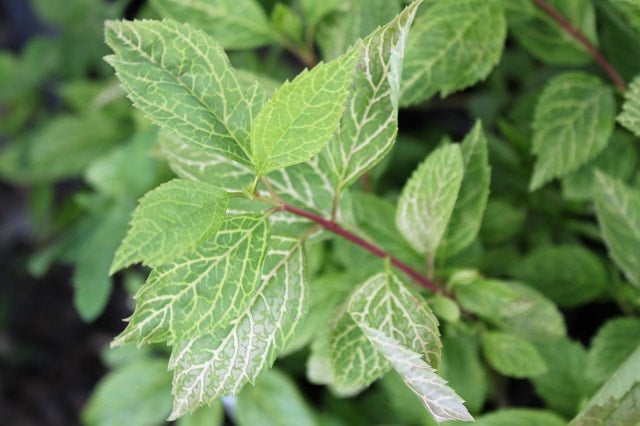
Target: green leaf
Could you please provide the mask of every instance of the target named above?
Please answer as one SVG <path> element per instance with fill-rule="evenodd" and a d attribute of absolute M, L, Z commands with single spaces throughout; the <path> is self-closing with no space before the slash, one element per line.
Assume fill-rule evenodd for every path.
<path fill-rule="evenodd" d="M 597 382 L 603 383 L 612 376 L 615 371 L 635 350 L 640 344 L 640 320 L 636 318 L 617 318 L 607 321 L 598 331 L 591 343 L 591 348 L 588 355 L 588 365 L 587 374 Z"/>
<path fill-rule="evenodd" d="M 484 355 L 490 366 L 500 373 L 506 376 L 518 378 L 534 377 L 543 374 L 547 371 L 546 365 L 534 345 L 515 335 L 503 332 L 487 331 L 482 334 L 482 345 Z"/>
<path fill-rule="evenodd" d="M 341 388 L 354 389 L 360 389 L 368 386 L 388 372 L 390 368 L 388 363 L 383 356 L 372 344 L 345 309 L 336 314 L 336 321 L 331 327 L 328 338 L 328 346 L 330 358 L 330 368 L 332 381 Z"/>
<path fill-rule="evenodd" d="M 612 177 L 624 180 L 629 179 L 635 171 L 638 158 L 638 154 L 636 148 L 636 140 L 632 135 L 619 129 L 615 129 L 612 136 L 611 141 L 605 150 L 595 158 L 574 172 L 566 176 L 562 180 L 562 190 L 563 196 L 567 199 L 583 201 L 590 200 L 594 194 L 594 188 L 596 184 L 596 178 L 595 173 L 597 169 Z"/>
<path fill-rule="evenodd" d="M 608 2 L 612 4 L 626 19 L 631 27 L 634 28 L 637 33 L 640 34 L 640 4 L 634 0 L 609 0 Z"/>
<path fill-rule="evenodd" d="M 238 426 L 316 426 L 313 413 L 293 381 L 286 375 L 275 369 L 263 371 L 254 385 L 245 387 L 238 396 L 236 408 L 236 421 Z"/>
<path fill-rule="evenodd" d="M 618 117 L 618 121 L 625 127 L 636 135 L 640 137 L 640 75 L 637 75 L 631 83 L 625 93 L 625 101 L 623 105 L 623 112 Z"/>
<path fill-rule="evenodd" d="M 463 176 L 463 159 L 459 145 L 446 145 L 434 151 L 420 164 L 404 187 L 398 203 L 396 214 L 396 226 L 401 233 L 413 248 L 422 255 L 434 254 L 445 232 L 457 199 Z"/>
<path fill-rule="evenodd" d="M 301 10 L 306 22 L 307 27 L 314 28 L 324 18 L 328 15 L 340 9 L 341 0 L 326 0 L 322 1 L 314 0 L 300 0 L 299 2 Z"/>
<path fill-rule="evenodd" d="M 593 392 L 593 384 L 585 376 L 587 365 L 587 354 L 585 350 L 579 343 L 564 338 L 550 339 L 544 342 L 538 342 L 536 346 L 548 369 L 545 374 L 530 378 L 538 395 L 543 399 L 549 408 L 566 417 L 574 416 L 581 402 Z"/>
<path fill-rule="evenodd" d="M 512 282 L 508 283 L 496 280 L 479 279 L 469 284 L 462 284 L 454 286 L 455 297 L 462 309 L 475 314 L 495 326 L 529 340 L 542 340 L 566 335 L 563 316 L 554 304 L 530 287 Z"/>
<path fill-rule="evenodd" d="M 338 11 L 318 27 L 317 40 L 322 56 L 326 60 L 335 58 L 346 52 L 350 46 L 356 43 L 358 39 L 368 35 L 379 27 L 388 23 L 400 12 L 397 2 L 385 0 L 352 0 L 348 2 L 342 2 Z M 331 6 L 332 1 L 327 1 L 327 7 Z M 326 3 L 319 1 L 315 0 L 316 3 Z"/>
<path fill-rule="evenodd" d="M 590 61 L 591 57 L 582 44 L 569 34 L 543 10 L 530 0 L 502 0 L 507 16 L 510 30 L 521 45 L 540 60 L 553 65 L 583 65 Z M 563 16 L 593 44 L 597 46 L 596 23 L 594 5 L 590 0 L 547 0 L 549 4 Z"/>
<path fill-rule="evenodd" d="M 375 347 L 388 361 L 391 365 L 400 375 L 409 388 L 417 395 L 422 403 L 437 422 L 451 420 L 474 421 L 464 405 L 464 401 L 447 385 L 445 380 L 438 376 L 433 368 L 423 360 L 421 355 L 411 350 L 381 331 L 370 327 L 363 323 L 357 324 Z"/>
<path fill-rule="evenodd" d="M 351 295 L 347 310 L 357 324 L 365 324 L 382 332 L 399 343 L 424 357 L 426 362 L 434 368 L 438 368 L 440 361 L 440 354 L 441 346 L 437 320 L 423 297 L 408 287 L 394 274 L 390 270 L 370 278 L 355 289 Z"/>
<path fill-rule="evenodd" d="M 309 282 L 310 292 L 309 298 L 310 302 L 310 306 L 306 321 L 298 328 L 295 335 L 286 350 L 283 354 L 287 354 L 295 351 L 311 343 L 320 338 L 325 338 L 327 334 L 327 327 L 318 327 L 318 324 L 330 324 L 333 318 L 335 312 L 348 295 L 351 288 L 346 284 L 349 278 L 347 273 L 343 273 L 330 272 L 317 277 L 315 277 Z"/>
<path fill-rule="evenodd" d="M 357 50 L 353 50 L 348 54 L 334 61 L 314 67 L 311 71 L 305 70 L 292 81 L 284 83 L 267 102 L 257 116 L 251 130 L 251 155 L 258 175 L 263 176 L 275 170 L 306 161 L 318 153 L 327 144 L 338 129 L 353 74 Z"/>
<path fill-rule="evenodd" d="M 89 426 L 118 426 L 129 424 L 154 426 L 162 422 L 169 412 L 171 377 L 166 368 L 166 362 L 161 359 L 142 359 L 132 363 L 128 363 L 110 372 L 100 380 L 82 412 L 83 423 Z"/>
<path fill-rule="evenodd" d="M 141 110 L 156 124 L 176 134 L 180 139 L 205 151 L 219 154 L 246 165 L 251 165 L 249 150 L 249 131 L 253 118 L 264 102 L 264 93 L 255 85 L 247 89 L 240 83 L 221 46 L 206 34 L 188 25 L 166 20 L 128 22 L 110 21 L 106 23 L 106 41 L 116 54 L 105 58 L 115 69 L 123 87 L 137 108 Z"/>
<path fill-rule="evenodd" d="M 16 139 L 7 146 L 3 148 L 0 154 L 0 174 L 4 178 L 21 183 L 44 182 L 79 176 L 91 162 L 105 153 L 124 135 L 127 129 L 107 114 L 97 113 L 91 113 L 80 115 L 60 114 L 33 132 L 28 134 L 24 138 Z"/>
<path fill-rule="evenodd" d="M 460 334 L 455 336 L 445 335 L 442 340 L 442 360 L 439 373 L 460 396 L 465 399 L 467 408 L 473 413 L 481 411 L 489 394 L 490 386 L 486 366 L 480 357 L 478 340 L 475 335 Z"/>
<path fill-rule="evenodd" d="M 177 426 L 224 426 L 225 417 L 223 403 L 216 403 L 209 407 L 202 407 L 191 414 L 181 417 L 177 422 Z"/>
<path fill-rule="evenodd" d="M 338 192 L 352 183 L 381 160 L 391 148 L 396 138 L 399 90 L 405 44 L 410 26 L 421 1 L 413 3 L 388 24 L 378 29 L 362 41 L 359 46 L 361 51 L 357 65 L 359 70 L 354 76 L 351 91 L 338 133 L 325 152 L 327 160 L 334 175 Z"/>
<path fill-rule="evenodd" d="M 241 314 L 252 301 L 261 284 L 262 263 L 267 249 L 269 227 L 266 216 L 240 215 L 229 217 L 214 237 L 194 251 L 186 253 L 173 261 L 158 267 L 150 274 L 145 285 L 135 295 L 137 302 L 136 309 L 124 331 L 112 343 L 112 347 L 135 340 L 138 344 L 164 341 L 171 344 L 208 334 L 212 329 L 224 326 Z"/>
<path fill-rule="evenodd" d="M 570 426 L 581 426 L 602 425 L 609 426 L 638 424 L 640 420 L 640 408 L 638 402 L 640 398 L 640 346 L 627 359 L 604 386 L 596 393 L 586 406 L 570 424 Z"/>
<path fill-rule="evenodd" d="M 502 244 L 511 241 L 520 231 L 525 223 L 527 210 L 517 208 L 508 201 L 502 198 L 492 197 L 487 204 L 480 231 L 482 241 L 488 244 L 495 245 Z"/>
<path fill-rule="evenodd" d="M 251 167 L 232 160 L 220 154 L 199 149 L 191 144 L 182 140 L 170 132 L 162 131 L 159 136 L 160 150 L 173 172 L 183 179 L 194 180 L 210 183 L 229 191 L 242 191 L 250 185 L 254 178 L 254 173 Z"/>
<path fill-rule="evenodd" d="M 282 3 L 276 3 L 273 8 L 271 14 L 271 23 L 274 29 L 280 34 L 296 45 L 304 46 L 303 39 L 303 26 L 301 17 L 297 14 L 288 6 Z"/>
<path fill-rule="evenodd" d="M 482 416 L 476 419 L 475 426 L 511 426 L 515 425 L 520 426 L 561 426 L 566 425 L 566 420 L 554 413 L 549 411 L 536 410 L 525 408 L 506 408 Z"/>
<path fill-rule="evenodd" d="M 259 2 L 252 0 L 187 0 L 152 0 L 151 4 L 163 17 L 173 19 L 180 22 L 187 22 L 205 31 L 226 49 L 249 49 L 272 43 L 277 41 L 277 36 L 271 27 L 267 17 Z"/>
<path fill-rule="evenodd" d="M 175 419 L 204 404 L 209 404 L 224 395 L 235 394 L 248 382 L 253 382 L 264 369 L 271 366 L 280 351 L 284 349 L 294 333 L 298 323 L 304 319 L 307 311 L 307 291 L 304 275 L 304 264 L 302 242 L 294 238 L 272 235 L 269 248 L 262 271 L 262 281 L 244 311 L 231 323 L 225 327 L 219 327 L 210 334 L 179 343 L 173 348 L 169 366 L 174 372 L 173 386 L 174 402 L 170 419 Z"/>
<path fill-rule="evenodd" d="M 442 97 L 470 86 L 485 78 L 501 58 L 507 31 L 506 19 L 499 0 L 427 0 L 423 6 L 424 11 L 418 15 L 409 37 L 401 87 L 401 104 L 405 106 L 422 102 L 439 92 Z"/>
<path fill-rule="evenodd" d="M 373 241 L 383 249 L 406 262 L 413 264 L 418 268 L 423 266 L 423 260 L 397 231 L 395 223 L 395 214 L 396 206 L 389 201 L 372 194 L 363 192 L 354 191 L 350 193 L 353 205 L 354 212 L 359 229 L 365 233 Z"/>
<path fill-rule="evenodd" d="M 83 320 L 88 322 L 97 318 L 103 311 L 107 304 L 111 293 L 112 283 L 108 275 L 109 265 L 116 249 L 126 231 L 128 218 L 133 207 L 133 202 L 126 200 L 108 208 L 104 213 L 94 214 L 84 223 L 78 236 L 77 246 L 72 249 L 76 252 L 72 257 L 75 267 L 72 279 L 74 290 L 73 303 L 78 313 Z"/>
<path fill-rule="evenodd" d="M 600 258 L 581 245 L 564 245 L 562 246 L 543 246 L 531 252 L 519 262 L 511 267 L 510 271 L 513 276 L 519 280 L 527 283 L 561 306 L 566 307 L 579 306 L 597 298 L 604 293 L 609 283 L 609 278 L 604 265 Z"/>
<path fill-rule="evenodd" d="M 142 198 L 133 214 L 129 231 L 116 253 L 110 272 L 112 273 L 134 263 L 141 261 L 150 266 L 157 266 L 168 262 L 180 255 L 196 248 L 216 233 L 222 224 L 228 203 L 228 194 L 223 190 L 202 182 L 174 179 L 149 192 Z"/>
<path fill-rule="evenodd" d="M 458 196 L 445 233 L 437 252 L 445 257 L 451 257 L 466 248 L 474 241 L 478 234 L 487 202 L 491 177 L 488 161 L 487 141 L 482 129 L 481 123 L 477 122 L 472 130 L 465 138 L 460 146 L 464 162 L 464 173 Z"/>
<path fill-rule="evenodd" d="M 601 230 L 610 255 L 619 268 L 620 267 L 632 284 L 640 288 L 640 192 L 628 187 L 618 180 L 611 178 L 597 171 L 596 176 L 597 183 L 594 197 L 597 215 Z"/>
<path fill-rule="evenodd" d="M 154 147 L 158 136 L 156 127 L 134 134 L 130 141 L 112 150 L 92 163 L 85 171 L 85 180 L 89 183 L 98 191 L 115 197 L 130 196 L 136 198 L 140 197 L 157 183 L 160 173 L 163 169 L 159 160 L 149 154 Z"/>
<path fill-rule="evenodd" d="M 580 72 L 569 72 L 557 76 L 547 84 L 537 102 L 533 124 L 532 152 L 537 158 L 530 184 L 530 190 L 538 189 L 554 178 L 563 176 L 576 170 L 581 166 L 597 156 L 607 145 L 614 126 L 615 104 L 611 88 L 605 85 L 598 77 Z"/>

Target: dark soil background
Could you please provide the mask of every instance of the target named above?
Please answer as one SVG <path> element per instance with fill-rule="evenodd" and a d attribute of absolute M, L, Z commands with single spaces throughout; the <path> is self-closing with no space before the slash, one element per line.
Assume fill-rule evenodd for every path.
<path fill-rule="evenodd" d="M 78 316 L 72 304 L 71 270 L 58 264 L 44 277 L 36 280 L 26 272 L 26 260 L 33 249 L 25 205 L 26 193 L 20 189 L 0 184 L 0 424 L 8 426 L 62 426 L 79 424 L 79 413 L 96 383 L 105 371 L 100 359 L 100 353 L 123 327 L 121 319 L 128 315 L 125 293 L 116 286 L 108 308 L 98 320 L 91 324 L 85 324 Z"/>

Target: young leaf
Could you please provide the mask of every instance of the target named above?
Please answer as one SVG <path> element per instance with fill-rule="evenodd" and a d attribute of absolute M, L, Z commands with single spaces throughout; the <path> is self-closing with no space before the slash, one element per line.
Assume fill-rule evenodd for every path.
<path fill-rule="evenodd" d="M 238 426 L 316 426 L 313 413 L 303 396 L 289 376 L 275 369 L 263 371 L 253 386 L 247 386 L 239 393 L 236 408 L 236 421 Z"/>
<path fill-rule="evenodd" d="M 593 396 L 587 405 L 568 426 L 576 426 L 603 425 L 607 426 L 640 424 L 640 405 L 637 398 L 640 393 L 640 346 L 626 360 L 603 387 Z"/>
<path fill-rule="evenodd" d="M 381 331 L 363 324 L 357 324 L 375 347 L 388 361 L 391 365 L 400 375 L 409 388 L 415 393 L 437 422 L 451 420 L 474 421 L 472 417 L 464 406 L 464 402 L 446 383 L 435 371 L 431 366 L 421 359 L 421 355 L 411 350 Z"/>
<path fill-rule="evenodd" d="M 136 293 L 137 306 L 125 330 L 111 344 L 115 346 L 132 341 L 143 343 L 166 341 L 170 344 L 204 335 L 238 317 L 251 302 L 260 285 L 260 277 L 268 240 L 268 225 L 266 216 L 241 215 L 228 217 L 215 237 L 196 249 L 154 269 L 147 279 L 147 283 Z"/>
<path fill-rule="evenodd" d="M 429 155 L 414 172 L 412 176 L 405 186 L 400 197 L 396 213 L 396 226 L 412 247 L 421 254 L 434 254 L 446 229 L 455 204 L 463 177 L 463 160 L 459 145 L 448 145 L 440 148 Z"/>
<path fill-rule="evenodd" d="M 144 358 L 124 365 L 110 372 L 101 379 L 82 412 L 82 420 L 86 425 L 118 426 L 129 424 L 160 424 L 169 412 L 168 408 L 170 400 L 171 377 L 166 368 L 166 361 L 159 359 Z"/>
<path fill-rule="evenodd" d="M 150 266 L 157 266 L 167 262 L 185 252 L 193 250 L 217 232 L 223 222 L 228 202 L 228 194 L 223 190 L 205 183 L 178 179 L 174 179 L 149 192 L 142 198 L 133 214 L 129 231 L 116 252 L 110 271 L 112 273 L 134 263 L 141 261 Z"/>
<path fill-rule="evenodd" d="M 564 30 L 543 10 L 530 0 L 502 0 L 508 19 L 510 29 L 520 44 L 532 54 L 544 62 L 554 65 L 582 65 L 587 63 L 592 59 L 582 44 Z M 590 0 L 547 0 L 549 4 L 563 16 L 591 42 L 597 45 L 596 24 L 594 6 Z"/>
<path fill-rule="evenodd" d="M 547 370 L 546 364 L 534 346 L 522 338 L 512 334 L 492 331 L 482 333 L 482 342 L 483 352 L 488 363 L 497 371 L 506 376 L 519 378 L 534 377 L 545 373 Z"/>
<path fill-rule="evenodd" d="M 322 56 L 326 60 L 336 58 L 341 55 L 360 38 L 364 37 L 390 21 L 399 13 L 399 7 L 398 2 L 385 0 L 351 0 L 347 2 L 343 2 L 339 10 L 318 27 L 317 40 Z M 327 8 L 336 0 L 324 1 L 312 0 L 316 3 L 327 3 Z"/>
<path fill-rule="evenodd" d="M 424 357 L 426 362 L 434 368 L 438 368 L 440 361 L 440 352 L 441 346 L 437 320 L 424 299 L 409 288 L 390 270 L 373 276 L 356 288 L 352 294 L 347 308 L 348 312 L 358 325 L 364 323 L 382 332 L 402 345 Z"/>
<path fill-rule="evenodd" d="M 424 12 L 418 15 L 409 37 L 401 87 L 401 104 L 405 106 L 421 102 L 440 92 L 442 97 L 472 85 L 485 78 L 501 58 L 507 32 L 506 20 L 499 0 L 427 0 L 423 6 Z"/>
<path fill-rule="evenodd" d="M 575 170 L 599 154 L 607 145 L 614 126 L 615 105 L 612 90 L 597 77 L 579 72 L 568 72 L 555 77 L 544 89 L 537 102 L 533 124 L 533 132 L 532 151 L 537 158 L 530 184 L 530 190 L 536 190 L 554 178 L 563 176 Z"/>
<path fill-rule="evenodd" d="M 358 61 L 359 72 L 354 75 L 353 87 L 341 123 L 340 128 L 335 138 L 324 152 L 335 176 L 337 192 L 339 192 L 380 161 L 391 148 L 396 139 L 399 89 L 406 38 L 420 1 L 416 1 L 409 6 L 390 23 L 378 29 L 360 43 L 361 52 Z"/>
<path fill-rule="evenodd" d="M 600 383 L 604 383 L 636 348 L 640 346 L 640 321 L 636 318 L 627 318 L 621 317 L 608 321 L 605 325 L 600 328 L 591 343 L 591 348 L 588 355 L 588 362 L 587 375 Z"/>
<path fill-rule="evenodd" d="M 190 0 L 186 2 L 182 0 L 152 0 L 151 4 L 164 17 L 173 19 L 180 22 L 187 22 L 207 32 L 221 44 L 225 49 L 249 49 L 272 43 L 277 41 L 277 36 L 270 26 L 267 16 L 259 3 L 255 0 Z"/>
<path fill-rule="evenodd" d="M 349 53 L 331 62 L 318 65 L 310 71 L 305 70 L 292 81 L 284 83 L 267 102 L 257 116 L 251 129 L 251 154 L 257 175 L 263 176 L 275 170 L 306 161 L 318 153 L 327 144 L 338 129 L 352 77 L 358 50 L 354 49 Z"/>
<path fill-rule="evenodd" d="M 625 93 L 625 101 L 623 105 L 623 112 L 618 117 L 618 121 L 625 127 L 634 133 L 635 135 L 640 137 L 640 75 L 638 75 L 631 83 Z M 640 26 L 640 19 L 639 21 L 639 28 Z"/>
<path fill-rule="evenodd" d="M 204 404 L 210 404 L 223 395 L 235 394 L 248 382 L 253 382 L 264 369 L 271 366 L 279 353 L 292 337 L 298 323 L 302 321 L 307 311 L 307 290 L 304 278 L 302 241 L 292 238 L 272 234 L 269 249 L 264 263 L 262 281 L 245 310 L 228 326 L 212 330 L 210 334 L 179 343 L 173 348 L 169 366 L 174 372 L 173 386 L 174 402 L 170 419 L 175 419 Z"/>
<path fill-rule="evenodd" d="M 527 283 L 561 306 L 566 307 L 579 306 L 595 299 L 603 294 L 610 280 L 604 265 L 600 258 L 584 247 L 579 245 L 564 245 L 562 246 L 543 246 L 531 252 L 520 261 L 511 267 L 510 271 L 513 276 L 523 282 Z"/>
<path fill-rule="evenodd" d="M 116 54 L 105 58 L 115 69 L 123 87 L 137 108 L 143 111 L 154 123 L 171 131 L 184 141 L 205 151 L 219 154 L 246 165 L 251 165 L 249 150 L 249 131 L 252 120 L 264 102 L 264 94 L 255 86 L 245 89 L 238 80 L 221 46 L 205 33 L 188 25 L 167 20 L 163 21 L 110 21 L 106 23 L 106 41 Z"/>
<path fill-rule="evenodd" d="M 610 255 L 632 284 L 640 288 L 640 192 L 628 187 L 618 180 L 611 178 L 597 171 L 596 176 L 595 202 L 598 221 Z"/>
<path fill-rule="evenodd" d="M 489 194 L 490 177 L 490 168 L 488 162 L 487 140 L 483 132 L 481 123 L 477 122 L 473 128 L 460 145 L 464 161 L 464 173 L 457 200 L 451 215 L 447 229 L 438 248 L 438 253 L 448 257 L 453 256 L 469 246 L 478 234 Z"/>

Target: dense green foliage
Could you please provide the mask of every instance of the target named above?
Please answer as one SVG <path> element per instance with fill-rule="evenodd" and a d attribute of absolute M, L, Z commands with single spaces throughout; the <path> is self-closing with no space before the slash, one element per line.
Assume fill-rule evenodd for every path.
<path fill-rule="evenodd" d="M 135 298 L 135 310 L 104 356 L 112 369 L 98 385 L 84 411 L 83 421 L 90 425 L 159 424 L 167 417 L 180 425 L 223 424 L 223 409 L 238 425 L 411 424 L 456 424 L 475 419 L 479 425 L 610 425 L 640 423 L 640 205 L 640 62 L 619 51 L 640 52 L 640 6 L 629 0 L 465 0 L 369 1 L 151 0 L 137 20 L 119 20 L 125 2 L 72 1 L 76 14 L 65 15 L 43 0 L 33 2 L 38 12 L 64 30 L 58 40 L 33 40 L 20 55 L 0 55 L 0 101 L 8 112 L 0 130 L 12 139 L 0 153 L 0 173 L 5 180 L 31 187 L 33 227 L 44 248 L 32 256 L 31 272 L 42 275 L 53 261 L 73 263 L 76 310 L 88 322 L 98 317 L 107 303 L 115 273 Z M 571 309 L 605 302 L 617 307 L 618 316 L 605 322 L 587 346 L 570 336 L 565 320 Z M 513 379 L 528 379 L 545 408 L 511 408 L 507 384 Z M 41 109 L 41 90 L 54 76 L 58 112 Z M 61 202 L 54 197 L 57 183 L 70 180 L 85 183 Z M 102 27 L 115 77 L 93 53 L 108 53 L 102 42 Z M 452 113 L 462 117 L 464 132 L 446 123 Z M 406 130 L 399 124 L 405 112 L 416 119 Z M 68 61 L 67 53 L 84 43 L 90 43 Z M 314 391 L 313 399 L 305 398 L 300 386 Z M 81 22 L 99 23 L 89 30 Z"/>

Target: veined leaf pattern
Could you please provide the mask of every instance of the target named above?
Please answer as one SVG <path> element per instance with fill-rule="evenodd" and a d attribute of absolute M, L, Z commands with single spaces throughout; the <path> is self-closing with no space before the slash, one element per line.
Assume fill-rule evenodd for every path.
<path fill-rule="evenodd" d="M 499 61 L 503 50 L 507 32 L 506 20 L 499 0 L 427 0 L 422 7 L 424 11 L 418 14 L 409 37 L 401 88 L 401 105 L 417 104 L 439 92 L 443 97 L 449 94 L 472 85 L 485 78 Z"/>
<path fill-rule="evenodd" d="M 268 246 L 268 216 L 241 215 L 229 217 L 215 237 L 194 251 L 153 270 L 146 283 L 136 294 L 137 305 L 126 329 L 113 341 L 112 347 L 131 341 L 142 343 L 165 341 L 170 344 L 204 335 L 238 317 L 252 301 L 259 288 L 263 261 Z"/>
<path fill-rule="evenodd" d="M 223 395 L 236 394 L 245 383 L 254 381 L 261 371 L 271 366 L 279 353 L 284 348 L 308 310 L 307 288 L 304 276 L 304 265 L 302 241 L 295 238 L 272 235 L 269 249 L 265 260 L 261 282 L 245 310 L 226 326 L 200 337 L 180 342 L 173 348 L 169 366 L 174 372 L 173 387 L 174 403 L 170 421 L 204 404 L 210 404 Z"/>
<path fill-rule="evenodd" d="M 379 330 L 413 351 L 425 356 L 426 362 L 434 368 L 438 368 L 440 361 L 440 353 L 441 345 L 438 327 L 438 321 L 423 298 L 404 284 L 399 277 L 388 271 L 376 275 L 370 278 L 355 289 L 351 296 L 347 310 L 357 324 L 366 324 Z"/>
<path fill-rule="evenodd" d="M 396 137 L 400 82 L 405 44 L 411 24 L 421 1 L 415 1 L 391 22 L 375 31 L 358 45 L 361 51 L 357 65 L 359 70 L 354 76 L 353 86 L 337 135 L 324 152 L 335 175 L 337 190 L 341 190 L 352 183 L 367 170 L 374 166 L 391 149 Z"/>
<path fill-rule="evenodd" d="M 538 189 L 554 178 L 567 175 L 598 155 L 608 144 L 614 125 L 615 104 L 611 88 L 607 86 L 597 77 L 582 72 L 569 72 L 555 77 L 545 88 L 541 94 L 537 103 L 532 126 L 533 130 L 532 151 L 537 157 L 530 183 L 530 190 Z"/>
<path fill-rule="evenodd" d="M 327 145 L 338 128 L 344 109 L 358 51 L 355 49 L 336 60 L 315 66 L 311 71 L 305 70 L 290 82 L 285 82 L 266 103 L 257 116 L 251 128 L 251 155 L 258 175 L 263 176 L 275 170 L 306 161 L 316 155 Z"/>
<path fill-rule="evenodd" d="M 385 359 L 376 349 L 366 337 L 344 307 L 340 311 L 328 335 L 328 343 L 332 377 L 338 387 L 342 388 L 359 389 L 368 386 L 376 380 L 380 378 L 389 371 L 390 366 Z"/>
<path fill-rule="evenodd" d="M 407 241 L 418 253 L 425 255 L 434 254 L 445 232 L 457 199 L 464 172 L 463 159 L 459 145 L 446 145 L 433 152 L 419 165 L 403 188 L 396 211 L 396 226 Z"/>
<path fill-rule="evenodd" d="M 422 359 L 421 355 L 411 350 L 381 331 L 362 323 L 359 326 L 378 351 L 382 354 L 393 368 L 398 372 L 405 383 L 418 397 L 437 422 L 442 422 L 450 420 L 472 421 L 474 420 L 464 405 L 464 401 L 447 385 L 445 380 L 438 376 L 434 369 Z"/>
<path fill-rule="evenodd" d="M 640 192 L 629 187 L 619 180 L 610 177 L 600 172 L 596 172 L 596 186 L 594 199 L 596 207 L 596 211 L 602 234 L 612 258 L 632 284 L 640 289 Z"/>
<path fill-rule="evenodd" d="M 637 75 L 629 86 L 627 91 L 625 94 L 625 101 L 623 105 L 623 112 L 618 117 L 618 122 L 631 131 L 637 136 L 640 137 L 640 75 Z M 638 18 L 638 26 L 640 29 L 640 18 Z M 640 10 L 640 6 L 636 7 Z"/>
<path fill-rule="evenodd" d="M 277 35 L 270 25 L 264 10 L 256 0 L 152 0 L 153 7 L 159 11 L 162 16 L 182 22 L 189 22 L 213 36 L 222 46 L 228 49 L 249 49 L 277 41 Z"/>
<path fill-rule="evenodd" d="M 205 183 L 174 179 L 147 193 L 140 201 L 132 217 L 130 229 L 116 252 L 110 271 L 114 272 L 133 263 L 143 261 L 146 265 L 155 266 L 166 262 L 183 253 L 194 249 L 217 231 L 223 222 L 228 202 L 228 195 L 224 190 Z"/>
<path fill-rule="evenodd" d="M 183 140 L 205 151 L 219 154 L 246 165 L 251 165 L 249 150 L 249 131 L 253 117 L 261 107 L 265 99 L 264 95 L 255 85 L 245 90 L 237 78 L 221 46 L 205 33 L 190 26 L 169 20 L 159 21 L 109 21 L 106 25 L 106 41 L 116 54 L 105 58 L 114 67 L 123 87 L 136 107 L 144 112 L 154 123 L 175 133 Z"/>

